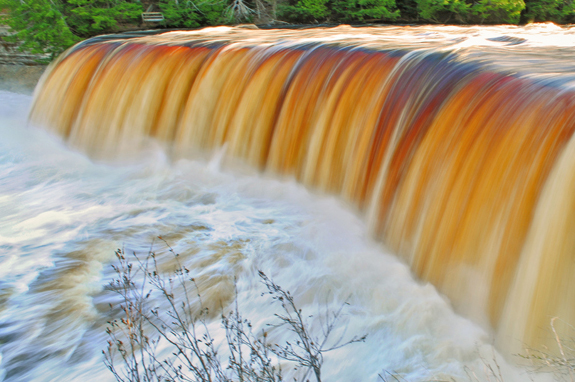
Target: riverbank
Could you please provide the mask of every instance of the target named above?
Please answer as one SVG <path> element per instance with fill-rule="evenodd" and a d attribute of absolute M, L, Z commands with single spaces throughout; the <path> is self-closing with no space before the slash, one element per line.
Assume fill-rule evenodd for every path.
<path fill-rule="evenodd" d="M 39 64 L 38 61 L 46 57 L 43 55 L 34 54 L 27 52 L 23 52 L 19 49 L 18 44 L 7 40 L 5 37 L 9 36 L 10 32 L 8 26 L 0 25 L 0 90 L 4 90 L 24 94 L 32 94 L 33 91 L 39 79 L 47 66 Z"/>

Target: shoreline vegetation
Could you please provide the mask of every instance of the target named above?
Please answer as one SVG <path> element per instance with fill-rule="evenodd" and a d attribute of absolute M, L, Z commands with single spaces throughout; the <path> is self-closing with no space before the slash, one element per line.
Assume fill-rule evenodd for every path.
<path fill-rule="evenodd" d="M 385 24 L 461 24 L 525 24 L 535 22 L 552 22 L 558 24 L 575 23 L 575 2 L 571 0 L 111 0 L 0 0 L 0 24 L 8 27 L 8 33 L 0 37 L 1 44 L 18 44 L 19 50 L 43 56 L 38 61 L 44 64 L 48 63 L 70 46 L 84 39 L 103 34 L 159 28 L 199 28 L 209 26 L 248 23 L 259 25 L 263 28 L 272 27 L 293 28 L 347 24 L 355 26 Z M 162 21 L 148 22 L 141 15 L 145 12 L 160 12 Z"/>

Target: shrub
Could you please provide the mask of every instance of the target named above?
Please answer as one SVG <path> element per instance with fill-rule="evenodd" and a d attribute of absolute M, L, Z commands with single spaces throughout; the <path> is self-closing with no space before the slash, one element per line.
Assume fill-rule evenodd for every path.
<path fill-rule="evenodd" d="M 395 0 L 334 0 L 334 9 L 338 18 L 344 21 L 349 22 L 360 21 L 358 22 L 369 21 L 379 21 L 384 20 L 389 21 L 397 19 L 400 14 L 397 8 Z"/>
<path fill-rule="evenodd" d="M 328 6 L 328 0 L 298 0 L 300 1 L 281 4 L 278 5 L 278 14 L 281 19 L 292 22 L 315 23 L 326 21 L 330 14 Z"/>
<path fill-rule="evenodd" d="M 525 6 L 524 0 L 499 0 L 495 2 L 491 0 L 481 0 L 472 6 L 472 12 L 475 17 L 473 21 L 481 23 L 511 23 L 515 24 L 519 22 L 520 14 Z"/>
<path fill-rule="evenodd" d="M 222 21 L 223 14 L 226 8 L 224 1 L 209 1 L 194 2 L 190 0 L 162 0 L 157 4 L 163 13 L 166 21 L 166 26 L 177 28 L 192 28 L 199 27 L 203 25 L 214 25 Z"/>
<path fill-rule="evenodd" d="M 525 3 L 526 6 L 524 10 L 521 14 L 521 22 L 525 23 L 528 22 L 534 22 L 551 21 L 557 23 L 571 23 L 575 21 L 575 4 L 572 0 L 567 1 L 557 0 L 526 0 Z"/>
<path fill-rule="evenodd" d="M 66 11 L 68 24 L 77 35 L 83 37 L 89 37 L 99 34 L 112 32 L 116 31 L 120 23 L 138 23 L 143 9 L 141 2 L 130 2 L 123 0 L 67 0 L 66 5 Z"/>
<path fill-rule="evenodd" d="M 468 19 L 470 6 L 463 0 L 417 0 L 417 7 L 421 18 L 436 23 L 446 23 L 451 21 L 464 22 Z"/>
<path fill-rule="evenodd" d="M 0 0 L 0 9 L 6 8 L 9 12 L 8 15 L 0 19 L 0 23 L 4 23 L 10 27 L 14 33 L 12 36 L 4 37 L 12 42 L 19 42 L 22 50 L 28 50 L 34 53 L 45 53 L 50 54 L 51 60 L 80 39 L 72 33 L 63 12 L 63 4 L 57 1 L 41 0 L 28 0 L 24 1 L 16 0 Z"/>

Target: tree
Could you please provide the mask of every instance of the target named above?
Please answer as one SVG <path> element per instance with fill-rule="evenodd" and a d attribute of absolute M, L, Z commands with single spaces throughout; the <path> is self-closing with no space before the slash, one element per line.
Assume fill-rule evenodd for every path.
<path fill-rule="evenodd" d="M 336 13 L 336 17 L 341 20 L 347 22 L 352 22 L 357 21 L 361 22 L 365 21 L 380 20 L 390 21 L 398 18 L 400 14 L 399 10 L 397 8 L 395 0 L 334 0 L 334 4 L 333 7 Z"/>
<path fill-rule="evenodd" d="M 469 16 L 469 11 L 470 5 L 463 0 L 417 0 L 417 6 L 419 14 L 422 19 L 437 23 L 446 23 L 455 21 L 458 22 L 466 22 Z"/>
<path fill-rule="evenodd" d="M 534 22 L 551 21 L 557 23 L 571 23 L 575 22 L 575 3 L 571 0 L 525 0 L 525 8 L 521 13 L 520 23 Z"/>
<path fill-rule="evenodd" d="M 1 21 L 12 29 L 15 33 L 7 38 L 15 42 L 21 42 L 21 49 L 25 49 L 35 53 L 46 53 L 50 55 L 50 59 L 54 58 L 63 51 L 80 40 L 79 38 L 72 33 L 63 13 L 63 5 L 57 0 L 0 0 L 0 8 L 4 8 L 8 10 L 9 14 Z"/>
<path fill-rule="evenodd" d="M 278 7 L 278 14 L 280 18 L 291 22 L 302 23 L 312 23 L 325 22 L 330 14 L 328 4 L 328 0 L 300 0 L 294 3 L 280 4 Z"/>
<path fill-rule="evenodd" d="M 479 19 L 472 20 L 481 23 L 487 22 L 488 23 L 510 23 L 515 24 L 519 22 L 520 14 L 523 8 L 525 8 L 525 3 L 521 0 L 499 0 L 495 1 L 491 0 L 481 0 L 473 5 L 472 10 L 473 15 Z"/>
<path fill-rule="evenodd" d="M 215 25 L 221 21 L 226 7 L 225 1 L 216 1 L 206 0 L 194 2 L 190 0 L 161 0 L 158 5 L 160 9 L 163 13 L 166 21 L 166 26 L 177 28 L 193 28 L 208 25 Z"/>
<path fill-rule="evenodd" d="M 117 31 L 117 28 L 120 22 L 129 23 L 137 23 L 143 10 L 142 4 L 139 1 L 135 2 L 131 2 L 124 0 L 67 0 L 65 6 L 68 24 L 77 35 L 83 37 L 90 37 L 99 34 Z"/>
<path fill-rule="evenodd" d="M 136 22 L 140 17 L 142 10 L 142 5 L 138 2 L 132 3 L 124 0 L 0 0 L 0 8 L 8 9 L 8 14 L 4 16 L 2 22 L 9 26 L 13 33 L 8 39 L 21 44 L 19 48 L 35 53 L 46 53 L 50 55 L 50 60 L 83 38 L 90 37 L 98 34 L 117 31 L 120 22 Z"/>

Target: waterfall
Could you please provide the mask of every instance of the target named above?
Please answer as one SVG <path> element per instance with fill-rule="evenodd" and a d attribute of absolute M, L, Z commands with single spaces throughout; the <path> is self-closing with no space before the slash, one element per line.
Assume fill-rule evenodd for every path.
<path fill-rule="evenodd" d="M 499 346 L 513 353 L 527 347 L 554 346 L 549 324 L 551 316 L 575 324 L 575 234 L 575 140 L 575 93 L 573 86 L 572 53 L 559 47 L 531 46 L 521 38 L 484 38 L 484 45 L 470 44 L 476 34 L 441 37 L 424 35 L 419 28 L 342 28 L 297 30 L 257 30 L 237 28 L 219 28 L 89 40 L 70 49 L 48 69 L 35 93 L 29 120 L 64 137 L 71 146 L 101 158 L 133 149 L 150 137 L 162 143 L 174 157 L 192 157 L 225 147 L 227 161 L 240 161 L 266 173 L 296 179 L 309 188 L 341 197 L 364 216 L 373 235 L 406 261 L 418 278 L 432 283 L 453 302 L 455 308 L 496 331 Z M 563 335 L 569 326 L 556 328 Z"/>

